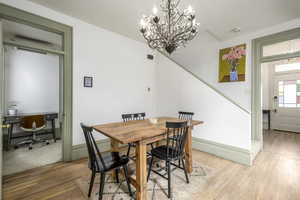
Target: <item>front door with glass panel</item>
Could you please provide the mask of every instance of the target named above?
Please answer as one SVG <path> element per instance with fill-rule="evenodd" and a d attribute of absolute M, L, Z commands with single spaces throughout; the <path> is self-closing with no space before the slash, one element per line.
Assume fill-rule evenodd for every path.
<path fill-rule="evenodd" d="M 276 74 L 273 85 L 273 105 L 274 111 L 272 117 L 272 129 L 282 130 L 285 131 L 300 132 L 300 72 L 293 72 L 295 73 L 290 73 Z"/>

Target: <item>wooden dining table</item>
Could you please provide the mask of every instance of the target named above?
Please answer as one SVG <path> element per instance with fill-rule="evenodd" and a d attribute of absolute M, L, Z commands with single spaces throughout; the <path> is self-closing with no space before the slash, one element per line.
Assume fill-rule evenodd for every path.
<path fill-rule="evenodd" d="M 111 123 L 93 126 L 94 130 L 109 137 L 111 141 L 111 151 L 116 152 L 120 152 L 119 144 L 136 143 L 136 161 L 136 174 L 135 179 L 131 177 L 130 179 L 131 183 L 136 189 L 136 200 L 147 200 L 147 144 L 161 141 L 166 138 L 166 122 L 180 122 L 185 121 L 180 119 L 172 117 L 157 117 L 157 123 L 151 123 L 149 119 L 132 121 Z M 202 121 L 192 120 L 189 124 L 188 135 L 185 147 L 185 156 L 186 166 L 188 173 L 191 173 L 193 169 L 192 166 L 192 130 L 194 126 L 204 123 Z"/>

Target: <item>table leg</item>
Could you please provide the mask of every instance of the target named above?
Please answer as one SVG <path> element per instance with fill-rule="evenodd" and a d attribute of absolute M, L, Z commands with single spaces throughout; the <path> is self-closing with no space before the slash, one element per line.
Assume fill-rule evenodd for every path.
<path fill-rule="evenodd" d="M 116 141 L 112 139 L 110 140 L 111 142 L 111 152 L 119 152 L 119 143 Z M 113 179 L 117 179 L 116 172 L 114 169 L 112 172 L 112 177 Z"/>
<path fill-rule="evenodd" d="M 192 162 L 192 127 L 189 127 L 188 132 L 187 139 L 185 147 L 185 163 L 187 170 L 188 173 L 192 173 L 193 169 Z"/>
<path fill-rule="evenodd" d="M 12 137 L 13 129 L 13 125 L 15 124 L 11 123 L 9 128 L 8 129 L 8 134 L 7 143 L 6 150 L 8 151 L 10 148 Z"/>
<path fill-rule="evenodd" d="M 56 142 L 56 138 L 55 127 L 55 119 L 52 119 L 51 121 L 51 125 L 52 131 L 54 142 Z"/>
<path fill-rule="evenodd" d="M 147 155 L 146 156 L 147 150 L 147 145 L 140 142 L 136 144 L 136 178 L 137 186 L 136 191 L 137 189 L 136 195 L 136 199 L 139 200 L 146 200 L 147 198 Z"/>
<path fill-rule="evenodd" d="M 268 130 L 272 129 L 271 128 L 271 113 L 270 112 L 272 111 L 268 111 Z"/>

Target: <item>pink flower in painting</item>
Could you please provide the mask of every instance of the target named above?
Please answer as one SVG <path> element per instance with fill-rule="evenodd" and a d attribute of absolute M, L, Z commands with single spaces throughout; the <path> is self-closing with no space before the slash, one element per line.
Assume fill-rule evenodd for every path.
<path fill-rule="evenodd" d="M 226 60 L 230 65 L 233 68 L 231 69 L 236 69 L 237 65 L 238 65 L 239 61 L 242 57 L 246 55 L 246 52 L 243 46 L 235 46 L 237 47 L 232 47 L 228 53 L 223 55 L 222 58 L 222 60 Z"/>
<path fill-rule="evenodd" d="M 226 60 L 228 58 L 228 54 L 224 54 L 222 57 L 222 60 Z"/>
<path fill-rule="evenodd" d="M 246 53 L 245 49 L 242 47 L 235 47 L 231 48 L 228 54 L 224 54 L 222 57 L 222 60 L 225 60 L 229 61 L 238 59 L 238 60 L 242 58 L 242 55 L 243 57 Z"/>

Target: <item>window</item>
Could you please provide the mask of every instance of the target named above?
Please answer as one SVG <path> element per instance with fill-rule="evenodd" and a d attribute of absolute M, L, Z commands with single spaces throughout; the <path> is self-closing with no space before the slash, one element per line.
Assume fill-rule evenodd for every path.
<path fill-rule="evenodd" d="M 300 63 L 294 63 L 290 64 L 287 64 L 275 65 L 275 72 L 283 72 L 296 70 L 300 70 Z"/>
<path fill-rule="evenodd" d="M 279 93 L 278 96 L 279 107 L 292 108 L 300 108 L 300 80 L 291 80 L 287 81 L 279 81 L 278 85 L 278 89 Z"/>
<path fill-rule="evenodd" d="M 263 46 L 263 57 L 278 55 L 292 53 L 299 51 L 300 51 L 300 39 L 293 39 L 295 40 L 291 40 L 278 43 L 270 45 Z"/>

